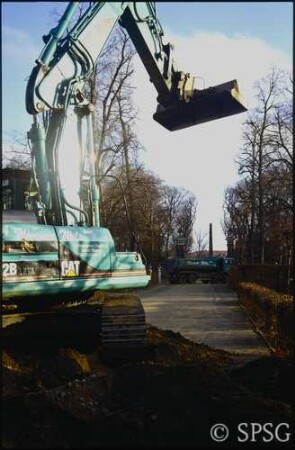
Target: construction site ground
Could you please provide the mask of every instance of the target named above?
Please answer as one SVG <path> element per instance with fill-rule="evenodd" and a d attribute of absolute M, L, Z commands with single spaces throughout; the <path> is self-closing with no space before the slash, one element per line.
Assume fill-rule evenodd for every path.
<path fill-rule="evenodd" d="M 235 336 L 234 328 L 231 333 L 223 321 L 222 332 L 217 333 L 220 339 L 220 346 L 212 330 L 215 301 L 215 316 L 221 320 L 217 306 L 222 297 L 224 313 L 228 310 L 234 324 L 238 322 L 246 338 L 250 336 L 248 320 L 244 315 L 245 326 L 241 327 L 241 315 L 238 321 L 234 321 L 235 299 L 228 294 L 226 301 L 226 287 L 216 288 L 196 285 L 189 286 L 156 286 L 140 291 L 147 318 L 147 348 L 143 351 L 132 356 L 123 353 L 121 357 L 104 352 L 96 335 L 85 338 L 78 336 L 67 341 L 60 336 L 43 334 L 38 337 L 6 341 L 2 355 L 2 448 L 127 448 L 141 449 L 156 448 L 238 448 L 250 443 L 239 443 L 239 423 L 272 423 L 274 429 L 278 424 L 287 423 L 292 436 L 283 442 L 278 442 L 275 437 L 265 448 L 288 448 L 294 445 L 292 403 L 294 373 L 292 361 L 273 355 L 268 351 L 255 353 L 247 338 L 245 348 L 251 348 L 251 357 L 237 348 L 225 347 L 229 335 Z M 204 330 L 203 335 L 184 337 L 187 320 L 181 316 L 177 322 L 183 324 L 182 332 L 174 325 L 177 315 L 167 304 L 167 298 L 176 305 L 183 300 L 182 309 L 187 311 L 191 321 L 195 309 L 195 329 Z M 212 437 L 212 427 L 217 424 L 225 424 L 229 431 L 228 439 L 219 442 Z M 265 436 L 262 432 L 250 446 L 257 449 Z M 158 322 L 152 314 L 152 306 L 159 320 L 161 315 L 163 322 Z M 259 348 L 264 348 L 264 344 L 258 340 Z M 243 339 L 232 341 L 241 345 Z M 165 306 L 160 315 L 160 303 Z M 203 304 L 207 297 L 209 304 Z"/>
<path fill-rule="evenodd" d="M 270 349 L 262 336 L 256 333 L 250 320 L 246 313 L 239 305 L 236 293 L 225 284 L 205 284 L 198 282 L 193 284 L 173 285 L 164 282 L 151 288 L 138 291 L 144 307 L 147 321 L 162 329 L 169 329 L 180 333 L 185 337 L 197 343 L 203 343 L 213 348 L 225 350 L 234 353 L 236 362 L 245 363 L 261 357 L 270 355 Z"/>

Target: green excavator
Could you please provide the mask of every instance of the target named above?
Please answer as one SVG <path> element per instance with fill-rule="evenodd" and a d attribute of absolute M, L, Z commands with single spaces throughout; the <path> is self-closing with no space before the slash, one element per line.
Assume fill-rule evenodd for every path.
<path fill-rule="evenodd" d="M 240 97 L 238 82 L 234 80 L 202 90 L 194 89 L 195 77 L 178 69 L 173 59 L 173 45 L 163 42 L 164 34 L 157 16 L 154 2 L 90 2 L 85 10 L 85 2 L 69 2 L 56 27 L 43 37 L 45 45 L 29 76 L 26 92 L 26 110 L 32 117 L 32 126 L 28 134 L 32 155 L 32 188 L 29 193 L 33 210 L 11 217 L 8 211 L 3 211 L 2 246 L 3 299 L 2 304 L 4 329 L 10 326 L 17 330 L 34 318 L 40 333 L 47 322 L 53 331 L 59 318 L 77 326 L 76 333 L 89 330 L 96 331 L 104 346 L 123 348 L 140 348 L 145 345 L 145 314 L 140 300 L 137 295 L 130 294 L 129 289 L 146 287 L 150 281 L 141 254 L 137 252 L 117 252 L 110 231 L 100 225 L 98 180 L 95 163 L 96 155 L 93 137 L 93 106 L 87 98 L 84 87 L 99 60 L 102 49 L 117 22 L 127 31 L 157 93 L 158 106 L 153 117 L 161 125 L 171 131 L 247 111 Z M 76 14 L 82 3 L 85 12 Z M 85 186 L 88 194 L 85 202 Z"/>

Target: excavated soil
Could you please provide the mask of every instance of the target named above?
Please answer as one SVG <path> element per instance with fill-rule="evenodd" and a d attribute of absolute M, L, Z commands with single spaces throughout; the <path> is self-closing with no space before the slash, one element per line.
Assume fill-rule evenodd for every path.
<path fill-rule="evenodd" d="M 294 382 L 291 362 L 277 357 L 262 358 L 239 368 L 232 354 L 189 341 L 178 333 L 163 330 L 147 325 L 148 346 L 145 352 L 127 362 L 122 358 L 111 357 L 102 352 L 100 344 L 89 346 L 80 342 L 64 344 L 61 349 L 59 339 L 18 340 L 5 346 L 2 361 L 3 388 L 2 393 L 2 448 L 8 448 L 163 448 L 240 448 L 237 444 L 237 427 L 240 422 L 279 423 L 292 423 L 291 388 Z M 226 424 L 231 432 L 226 442 L 214 442 L 210 436 L 210 427 L 217 423 Z M 283 448 L 287 448 L 292 442 L 285 442 Z"/>

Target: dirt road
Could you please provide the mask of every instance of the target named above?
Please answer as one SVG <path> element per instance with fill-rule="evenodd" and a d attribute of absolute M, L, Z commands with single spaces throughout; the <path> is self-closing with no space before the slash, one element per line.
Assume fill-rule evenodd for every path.
<path fill-rule="evenodd" d="M 196 284 L 174 285 L 166 284 L 156 285 L 145 290 L 141 290 L 139 294 L 143 304 L 148 322 L 162 329 L 169 329 L 180 333 L 185 337 L 197 343 L 203 343 L 213 348 L 222 349 L 236 354 L 242 360 L 246 362 L 264 356 L 268 356 L 270 352 L 264 341 L 256 334 L 250 321 L 245 313 L 238 304 L 236 295 L 227 285 L 217 284 L 210 284 L 194 283 Z"/>

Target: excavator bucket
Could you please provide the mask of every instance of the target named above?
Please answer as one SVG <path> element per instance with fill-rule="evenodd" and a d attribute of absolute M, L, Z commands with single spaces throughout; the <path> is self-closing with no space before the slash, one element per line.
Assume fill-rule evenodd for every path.
<path fill-rule="evenodd" d="M 194 96 L 187 102 L 180 100 L 166 107 L 159 105 L 156 112 L 153 116 L 153 119 L 169 130 L 174 131 L 202 123 L 214 120 L 247 111 L 246 107 L 243 103 L 239 91 L 237 80 L 235 80 L 202 90 L 194 90 Z"/>

